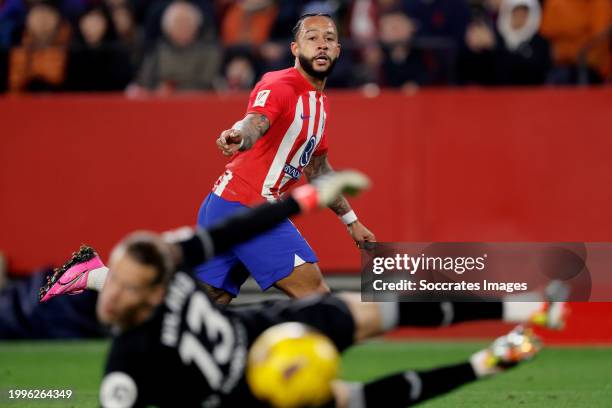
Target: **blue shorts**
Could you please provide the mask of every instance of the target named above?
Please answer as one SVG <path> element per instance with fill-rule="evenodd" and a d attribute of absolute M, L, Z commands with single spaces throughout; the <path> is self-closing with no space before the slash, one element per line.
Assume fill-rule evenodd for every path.
<path fill-rule="evenodd" d="M 318 261 L 315 253 L 291 221 L 287 219 L 272 229 L 242 244 L 236 246 L 226 253 L 218 256 L 206 263 L 196 268 L 195 272 L 199 279 L 216 288 L 223 289 L 234 296 L 238 295 L 241 286 L 250 274 L 262 289 L 266 290 L 278 281 L 290 275 L 296 263 L 296 256 L 304 262 L 313 263 Z M 236 212 L 243 211 L 249 207 L 237 202 L 228 201 L 210 192 L 204 201 L 198 213 L 198 225 L 208 228 L 220 222 Z"/>

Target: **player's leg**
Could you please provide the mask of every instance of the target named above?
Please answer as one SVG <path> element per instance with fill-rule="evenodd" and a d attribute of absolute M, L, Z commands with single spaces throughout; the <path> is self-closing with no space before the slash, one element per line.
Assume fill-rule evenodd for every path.
<path fill-rule="evenodd" d="M 214 303 L 222 305 L 227 305 L 231 302 L 234 297 L 228 292 L 222 289 L 216 288 L 208 284 L 203 283 L 205 289 L 210 298 Z"/>
<path fill-rule="evenodd" d="M 54 271 L 47 269 L 32 272 L 28 277 L 22 277 L 15 279 L 9 279 L 4 287 L 0 289 L 0 339 L 36 339 L 101 337 L 106 335 L 104 328 L 99 325 L 96 318 L 95 309 L 97 294 L 92 292 L 86 293 L 81 296 L 60 296 L 49 302 L 39 303 L 39 289 L 48 276 Z"/>
<path fill-rule="evenodd" d="M 272 286 L 276 286 L 289 296 L 293 298 L 301 298 L 315 294 L 328 293 L 329 289 L 324 280 L 317 264 L 318 259 L 312 249 L 291 221 L 287 220 L 272 229 L 260 235 L 248 242 L 235 247 L 234 252 L 238 258 L 246 267 L 251 275 L 262 289 L 265 290 Z"/>
<path fill-rule="evenodd" d="M 226 305 L 230 303 L 238 294 L 242 285 L 248 277 L 248 272 L 235 255 L 229 253 L 224 255 L 218 256 L 203 264 L 195 268 L 195 274 L 199 280 L 203 283 L 208 294 L 215 303 Z"/>
<path fill-rule="evenodd" d="M 530 323 L 551 328 L 558 328 L 562 326 L 564 317 L 559 311 L 563 306 L 562 302 L 424 302 L 383 302 L 375 303 L 361 302 L 360 293 L 343 293 L 337 295 L 347 306 L 355 323 L 355 340 L 359 341 L 382 334 L 397 327 L 428 327 L 445 326 L 462 322 L 480 320 L 499 320 L 509 323 Z"/>
<path fill-rule="evenodd" d="M 204 285 L 209 295 L 214 302 L 225 305 L 230 303 L 232 299 L 238 295 L 241 286 L 248 277 L 248 273 L 244 266 L 232 251 L 223 255 L 217 256 L 209 261 L 195 268 L 195 274 Z M 197 224 L 203 228 L 207 228 L 214 225 L 230 216 L 248 208 L 237 202 L 231 202 L 223 199 L 210 192 L 199 209 Z"/>
<path fill-rule="evenodd" d="M 491 346 L 472 355 L 470 359 L 461 363 L 437 368 L 425 371 L 403 371 L 383 377 L 367 383 L 348 383 L 339 381 L 334 384 L 334 391 L 335 407 L 340 408 L 367 408 L 383 406 L 390 408 L 401 408 L 414 405 L 434 397 L 447 393 L 460 387 L 465 384 L 499 373 L 522 362 L 532 358 L 540 349 L 539 341 L 529 332 L 517 328 L 508 334 L 497 339 Z"/>
<path fill-rule="evenodd" d="M 78 294 L 88 289 L 90 290 L 101 291 L 107 276 L 108 270 L 94 249 L 87 246 L 82 246 L 79 250 L 73 254 L 70 260 L 65 263 L 62 267 L 55 269 L 53 274 L 49 276 L 46 284 L 40 290 L 40 301 L 45 302 L 56 296 L 66 294 Z"/>
<path fill-rule="evenodd" d="M 304 263 L 294 268 L 290 275 L 276 282 L 274 286 L 275 286 L 281 290 L 291 298 L 302 298 L 314 294 L 320 294 L 329 293 L 330 291 L 322 276 L 322 275 L 317 263 Z"/>
<path fill-rule="evenodd" d="M 303 323 L 316 329 L 328 336 L 341 352 L 356 342 L 378 336 L 397 327 L 435 327 L 469 321 L 484 320 L 499 320 L 511 323 L 532 323 L 531 307 L 521 308 L 517 311 L 515 302 L 492 302 L 478 303 L 444 302 L 440 303 L 390 302 L 371 303 L 361 302 L 359 293 L 343 293 L 336 295 L 316 295 L 294 301 L 281 301 L 271 302 L 263 306 L 254 306 L 242 309 L 239 313 L 243 313 L 242 318 L 249 327 L 250 338 L 253 340 L 262 332 L 273 325 L 291 321 Z"/>
<path fill-rule="evenodd" d="M 427 371 L 404 371 L 390 375 L 365 384 L 353 384 L 339 383 L 335 388 L 336 406 L 343 408 L 394 407 L 405 407 L 448 392 L 462 385 L 499 372 L 506 367 L 520 362 L 532 356 L 538 350 L 531 335 L 518 332 L 514 332 L 497 340 L 492 347 L 475 353 L 468 361 Z M 276 324 L 292 321 L 303 323 L 316 329 L 328 336 L 341 352 L 353 344 L 355 339 L 366 338 L 384 332 L 384 328 L 389 325 L 387 310 L 378 306 L 385 304 L 361 303 L 357 294 L 349 294 L 340 296 L 323 295 L 292 301 L 284 301 L 270 302 L 263 306 L 256 306 L 236 312 L 244 323 L 251 343 L 266 329 Z M 421 311 L 411 308 L 410 313 L 415 314 Z M 408 312 L 407 308 L 400 312 Z M 435 317 L 432 313 L 432 323 Z"/>

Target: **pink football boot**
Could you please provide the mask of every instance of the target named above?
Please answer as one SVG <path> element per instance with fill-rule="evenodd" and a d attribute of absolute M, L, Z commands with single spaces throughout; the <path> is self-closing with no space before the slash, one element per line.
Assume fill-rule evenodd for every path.
<path fill-rule="evenodd" d="M 40 289 L 40 303 L 45 302 L 54 297 L 59 295 L 66 294 L 74 295 L 83 292 L 86 288 L 89 271 L 100 268 L 105 267 L 102 261 L 94 249 L 86 245 L 82 245 L 78 252 L 73 253 L 72 258 L 60 268 L 56 268 L 52 276 L 47 278 L 47 284 Z"/>

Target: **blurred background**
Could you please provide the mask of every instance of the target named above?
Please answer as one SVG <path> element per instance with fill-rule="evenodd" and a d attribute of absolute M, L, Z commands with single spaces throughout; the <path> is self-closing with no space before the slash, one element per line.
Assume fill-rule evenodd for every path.
<path fill-rule="evenodd" d="M 288 47 L 293 25 L 301 14 L 312 12 L 330 13 L 338 23 L 344 53 L 328 83 L 329 88 L 349 88 L 370 87 L 399 88 L 410 93 L 422 86 L 501 85 L 546 85 L 602 84 L 610 81 L 610 44 L 612 4 L 609 0 L 277 0 L 0 0 L 0 93 L 85 91 L 169 94 L 188 91 L 212 91 L 223 94 L 249 89 L 265 71 L 288 67 L 293 62 Z"/>

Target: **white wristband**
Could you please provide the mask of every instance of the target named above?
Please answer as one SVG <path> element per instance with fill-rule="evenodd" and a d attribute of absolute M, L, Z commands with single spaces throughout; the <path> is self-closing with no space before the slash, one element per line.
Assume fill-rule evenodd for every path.
<path fill-rule="evenodd" d="M 346 225 L 352 224 L 354 222 L 358 220 L 358 219 L 354 211 L 352 210 L 347 213 L 343 215 L 340 217 L 343 223 Z"/>

